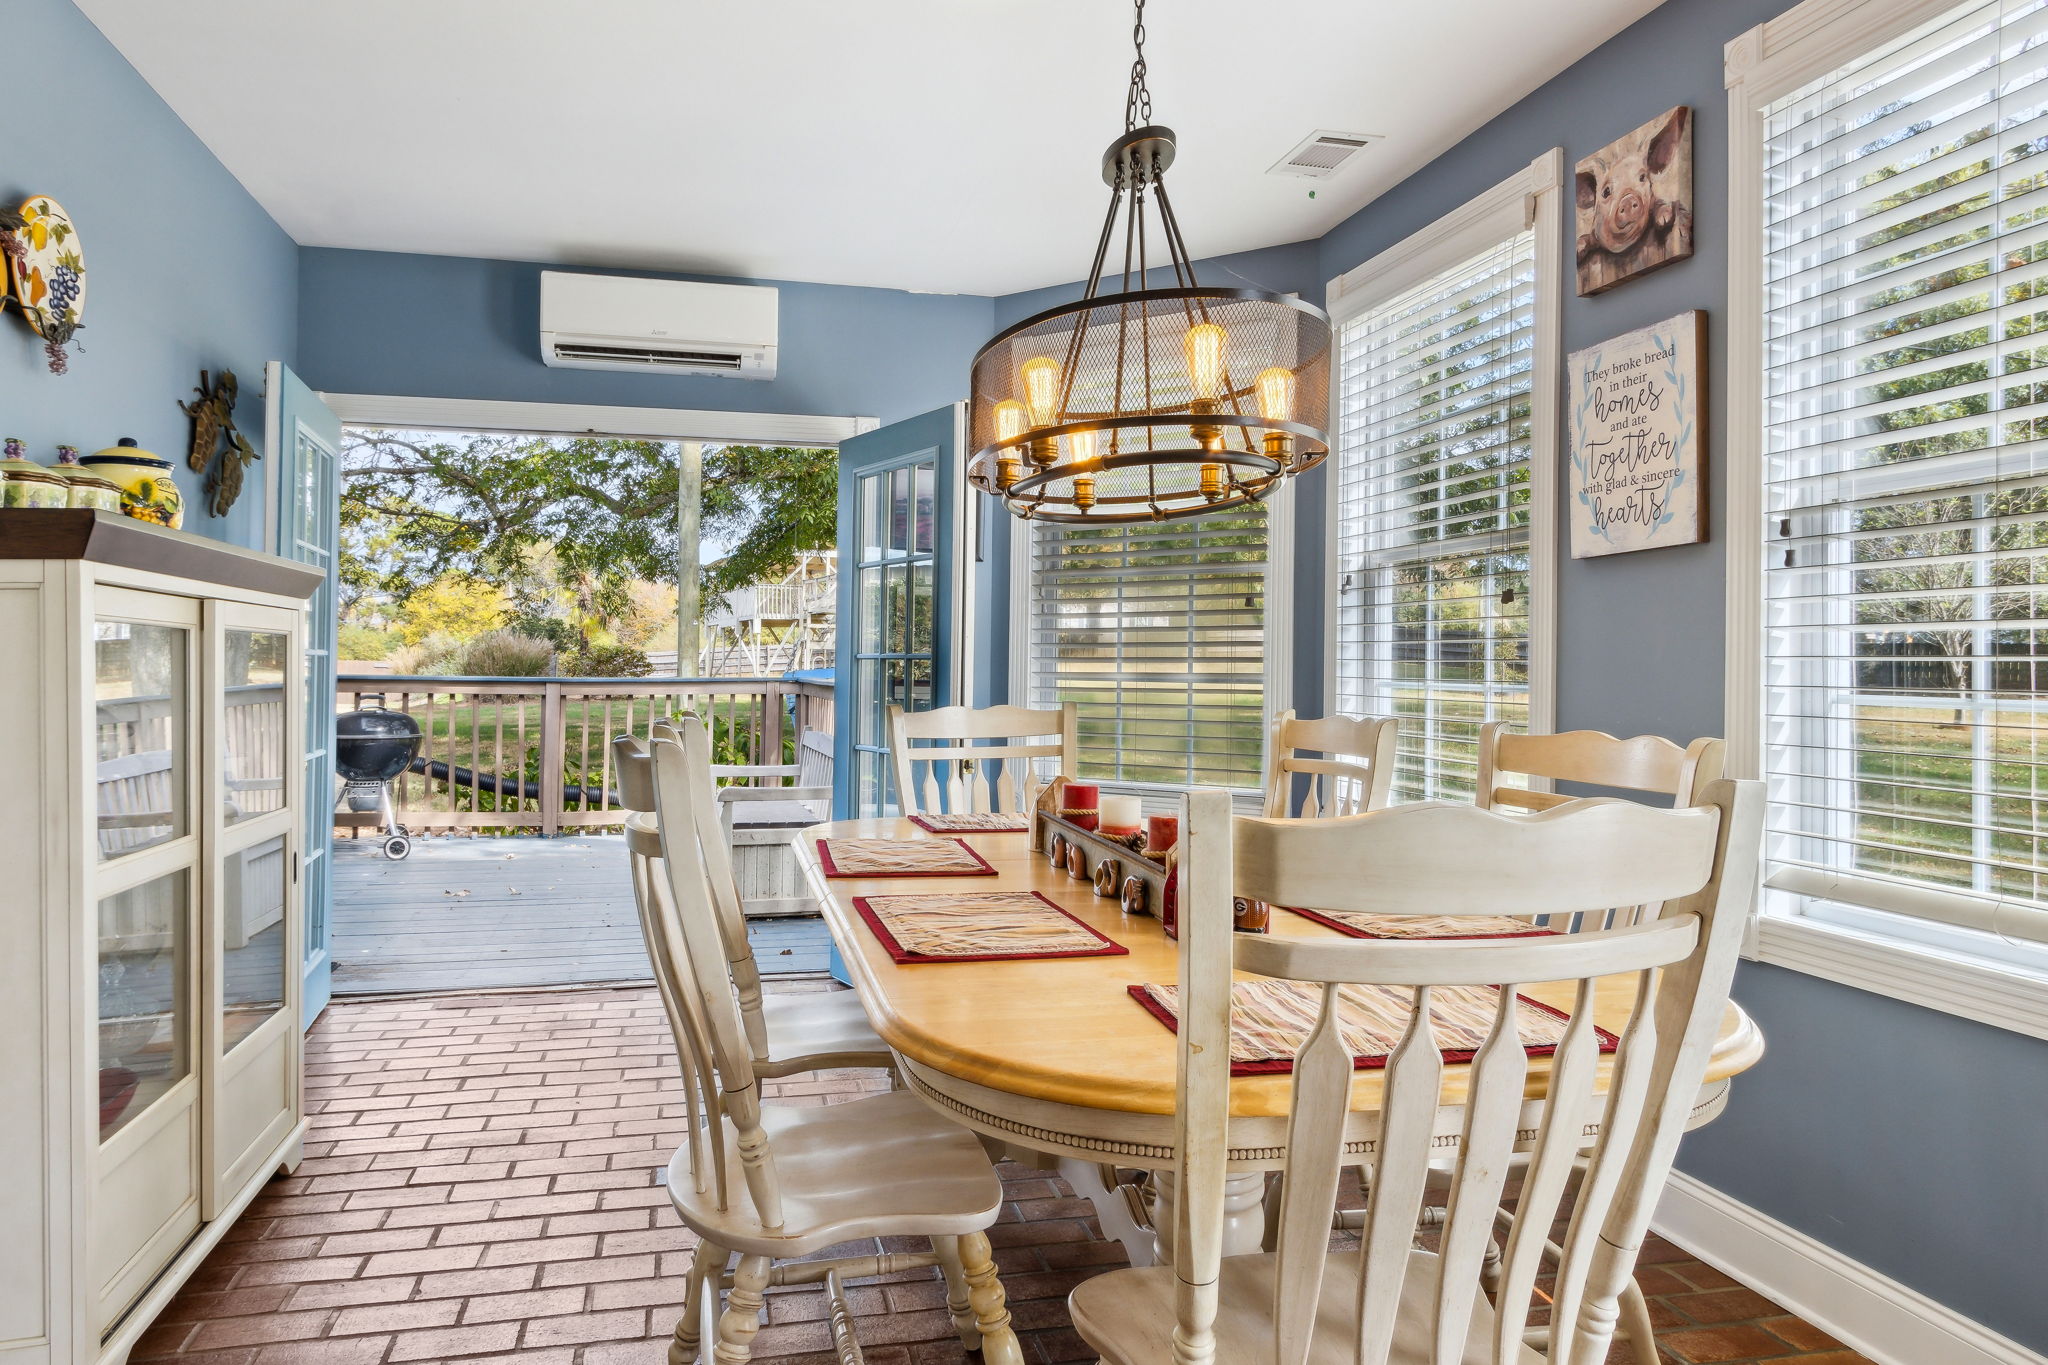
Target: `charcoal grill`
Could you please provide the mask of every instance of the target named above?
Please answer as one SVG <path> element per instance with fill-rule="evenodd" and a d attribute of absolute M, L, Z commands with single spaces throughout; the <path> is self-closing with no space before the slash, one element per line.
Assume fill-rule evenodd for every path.
<path fill-rule="evenodd" d="M 337 717 L 335 750 L 336 770 L 344 784 L 335 809 L 352 813 L 377 812 L 381 817 L 383 855 L 396 861 L 410 853 L 410 837 L 396 819 L 390 784 L 416 760 L 423 741 L 419 725 L 410 715 L 383 707 L 384 694 L 359 694 L 356 709 Z M 375 705 L 364 704 L 374 696 Z"/>

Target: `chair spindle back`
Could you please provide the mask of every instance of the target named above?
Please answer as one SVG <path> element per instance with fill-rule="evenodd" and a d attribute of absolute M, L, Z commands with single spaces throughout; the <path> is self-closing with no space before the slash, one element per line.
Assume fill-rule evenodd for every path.
<path fill-rule="evenodd" d="M 1591 1365 L 1605 1359 L 1626 1282 L 1718 1036 L 1754 882 L 1762 812 L 1758 784 L 1714 781 L 1697 793 L 1700 805 L 1668 812 L 1621 800 L 1592 800 L 1522 818 L 1437 803 L 1317 822 L 1238 819 L 1228 866 L 1213 848 L 1199 879 L 1268 902 L 1397 915 L 1571 914 L 1626 900 L 1662 907 L 1654 921 L 1538 938 L 1372 941 L 1232 936 L 1216 895 L 1194 900 L 1181 916 L 1180 1216 L 1192 1228 L 1221 1229 L 1223 1189 L 1217 1095 L 1228 1093 L 1228 1046 L 1184 1044 L 1197 1028 L 1212 1036 L 1229 1016 L 1229 967 L 1320 987 L 1320 1016 L 1296 1057 L 1289 1123 L 1289 1170 L 1277 1227 L 1273 1365 L 1305 1365 L 1330 1262 L 1329 1230 L 1342 1167 L 1365 1163 L 1372 1193 L 1359 1252 L 1355 1359 L 1362 1365 L 1387 1365 L 1399 1330 L 1404 1360 L 1520 1362 L 1546 1238 L 1558 1218 L 1568 1219 L 1556 1275 L 1552 1362 Z M 1377 1116 L 1350 1117 L 1355 1058 L 1339 1027 L 1339 1003 L 1351 992 L 1404 1003 L 1411 1019 L 1385 1066 Z M 1520 1034 L 1517 995 L 1527 984 L 1573 982 L 1570 1019 L 1549 1059 L 1531 1059 Z M 1204 1235 L 1176 1241 L 1184 1339 L 1209 1331 L 1200 1288 L 1218 1275 L 1217 1243 Z M 1638 1000 L 1608 1064 L 1593 1018 L 1600 979 L 1633 976 Z M 1506 1243 L 1498 1294 L 1486 1294 L 1483 1273 L 1515 1151 L 1530 1151 Z M 1449 1161 L 1451 1192 L 1437 1254 L 1413 1245 L 1430 1166 Z M 1457 1019 L 1483 1033 L 1462 1085 L 1463 1103 L 1446 1103 L 1445 1032 Z M 1524 1099 L 1536 1069 L 1548 1072 L 1544 1098 Z M 1570 1179 L 1581 1151 L 1590 1153 L 1583 1180 Z"/>
<path fill-rule="evenodd" d="M 1037 710 L 1007 705 L 982 709 L 955 706 L 911 713 L 892 705 L 887 714 L 888 736 L 896 778 L 899 808 L 906 814 L 1013 812 L 1029 810 L 1040 786 L 1039 761 L 1048 759 L 1051 771 L 1067 771 L 1078 752 L 1075 707 L 1069 702 L 1057 708 Z"/>
<path fill-rule="evenodd" d="M 1276 713 L 1269 736 L 1263 815 L 1276 819 L 1298 814 L 1301 819 L 1361 814 L 1385 807 L 1391 786 L 1399 728 L 1397 719 L 1338 716 L 1302 720 L 1290 709 Z M 1292 809 L 1297 774 L 1306 777 L 1306 790 L 1298 813 Z M 1322 753 L 1322 758 L 1305 757 L 1304 752 Z"/>

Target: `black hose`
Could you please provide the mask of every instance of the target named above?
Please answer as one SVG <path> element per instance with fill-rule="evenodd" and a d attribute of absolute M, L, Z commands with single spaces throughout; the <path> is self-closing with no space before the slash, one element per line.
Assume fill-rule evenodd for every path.
<path fill-rule="evenodd" d="M 508 794 L 527 800 L 541 800 L 542 790 L 537 782 L 505 780 L 495 774 L 477 774 L 466 768 L 420 757 L 413 760 L 408 770 L 437 780 L 492 793 L 500 798 Z M 599 788 L 593 791 L 582 786 L 564 783 L 562 790 L 563 802 L 589 804 L 601 801 L 614 808 L 620 804 L 619 794 Z"/>

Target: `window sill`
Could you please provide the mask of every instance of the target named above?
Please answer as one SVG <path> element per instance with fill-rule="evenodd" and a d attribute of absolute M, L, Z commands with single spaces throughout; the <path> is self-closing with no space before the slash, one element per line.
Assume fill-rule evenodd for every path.
<path fill-rule="evenodd" d="M 1757 918 L 1751 958 L 2040 1039 L 2048 1040 L 2048 982 L 2030 972 L 2007 968 L 1936 949 L 1792 916 L 1764 915 Z"/>

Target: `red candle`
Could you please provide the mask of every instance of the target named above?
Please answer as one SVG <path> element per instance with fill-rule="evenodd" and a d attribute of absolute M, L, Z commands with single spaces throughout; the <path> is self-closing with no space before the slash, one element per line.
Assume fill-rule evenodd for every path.
<path fill-rule="evenodd" d="M 1098 784 L 1067 782 L 1062 789 L 1060 815 L 1078 827 L 1090 830 L 1096 829 L 1098 824 L 1100 793 Z"/>
<path fill-rule="evenodd" d="M 1176 844 L 1178 836 L 1178 816 L 1170 814 L 1156 814 L 1147 817 L 1147 832 L 1146 851 L 1153 855 L 1161 855 Z"/>

